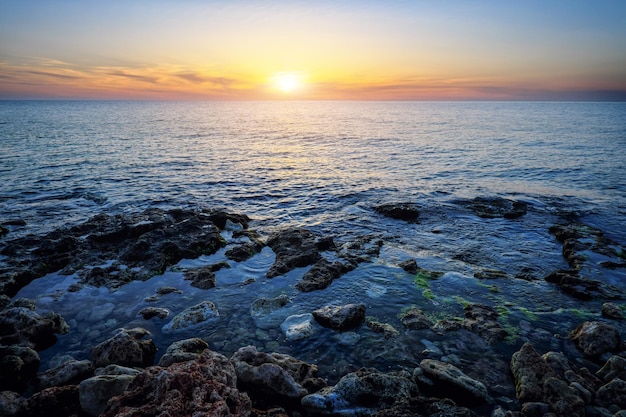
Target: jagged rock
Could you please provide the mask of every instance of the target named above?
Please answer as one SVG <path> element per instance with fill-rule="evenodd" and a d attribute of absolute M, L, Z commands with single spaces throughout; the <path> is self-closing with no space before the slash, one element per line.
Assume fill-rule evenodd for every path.
<path fill-rule="evenodd" d="M 234 366 L 239 385 L 252 394 L 270 396 L 286 399 L 299 399 L 308 394 L 316 391 L 326 385 L 325 381 L 317 376 L 317 366 L 303 362 L 285 354 L 258 352 L 254 346 L 248 346 L 239 349 L 231 358 L 231 362 Z"/>
<path fill-rule="evenodd" d="M 12 345 L 14 346 L 0 346 L 0 391 L 6 390 L 10 390 L 22 393 L 26 387 L 27 382 L 36 375 L 40 362 L 40 357 L 36 351 L 26 346 Z"/>
<path fill-rule="evenodd" d="M 78 385 L 79 396 L 79 400 L 82 408 L 88 415 L 96 417 L 101 415 L 105 410 L 110 399 L 125 392 L 136 376 L 134 375 L 99 375 L 84 380 Z"/>
<path fill-rule="evenodd" d="M 314 331 L 312 323 L 313 321 L 313 315 L 309 313 L 294 315 L 287 317 L 280 327 L 285 334 L 286 339 L 291 341 L 298 340 L 311 336 Z"/>
<path fill-rule="evenodd" d="M 389 204 L 385 204 L 374 207 L 374 210 L 380 214 L 384 215 L 384 216 L 409 222 L 416 222 L 419 216 L 419 211 L 420 207 L 414 203 L 391 203 Z"/>
<path fill-rule="evenodd" d="M 418 272 L 419 268 L 415 259 L 410 259 L 400 263 L 399 265 L 402 269 L 411 274 L 415 274 Z"/>
<path fill-rule="evenodd" d="M 508 334 L 507 332 L 497 320 L 498 314 L 495 310 L 488 306 L 479 304 L 473 304 L 465 307 L 465 318 L 462 325 L 465 328 L 477 334 L 491 344 L 494 344 L 504 339 Z"/>
<path fill-rule="evenodd" d="M 105 375 L 128 375 L 135 376 L 142 372 L 139 369 L 121 366 L 120 365 L 110 364 L 103 368 L 97 368 L 94 372 L 94 376 Z"/>
<path fill-rule="evenodd" d="M 332 282 L 334 280 L 338 278 L 349 270 L 344 264 L 338 261 L 331 263 L 325 259 L 321 259 L 313 265 L 311 269 L 304 274 L 302 280 L 297 283 L 295 287 L 302 292 L 309 292 L 315 290 L 323 289 L 329 286 Z"/>
<path fill-rule="evenodd" d="M 147 330 L 139 328 L 129 330 L 125 329 L 118 329 L 113 337 L 94 347 L 93 351 L 94 363 L 95 367 L 103 367 L 110 364 L 115 364 L 125 366 L 133 366 L 144 367 L 152 365 L 156 352 L 156 346 L 153 340 L 140 340 L 145 336 L 150 334 Z"/>
<path fill-rule="evenodd" d="M 267 244 L 276 254 L 276 258 L 274 263 L 269 269 L 266 275 L 269 278 L 284 274 L 295 268 L 307 266 L 313 264 L 321 259 L 319 246 L 320 241 L 316 235 L 308 229 L 298 228 L 291 228 L 281 231 L 275 234 L 268 239 Z"/>
<path fill-rule="evenodd" d="M 471 378 L 465 374 L 459 369 L 451 364 L 431 359 L 425 359 L 421 361 L 419 366 L 427 377 L 434 381 L 433 391 L 440 397 L 450 398 L 456 402 L 463 405 L 475 405 L 490 401 L 487 389 L 483 383 Z"/>
<path fill-rule="evenodd" d="M 26 399 L 18 393 L 13 391 L 0 391 L 0 416 L 12 417 L 15 416 L 23 415 L 23 409 L 25 405 Z"/>
<path fill-rule="evenodd" d="M 565 355 L 561 352 L 551 352 L 544 353 L 541 357 L 543 361 L 544 361 L 555 371 L 559 378 L 564 379 L 567 372 L 572 370 L 568 360 Z"/>
<path fill-rule="evenodd" d="M 201 355 L 204 350 L 209 348 L 208 344 L 203 339 L 197 338 L 192 338 L 175 342 L 168 347 L 164 355 L 160 359 L 158 365 L 162 367 L 166 367 L 174 363 L 187 361 L 196 359 Z"/>
<path fill-rule="evenodd" d="M 433 322 L 425 314 L 422 310 L 416 308 L 412 308 L 407 311 L 401 315 L 401 321 L 403 325 L 409 329 L 416 330 L 428 329 L 433 326 Z"/>
<path fill-rule="evenodd" d="M 191 286 L 201 289 L 208 289 L 212 288 L 216 286 L 216 281 L 214 267 L 213 265 L 209 265 L 199 268 L 191 269 L 185 272 L 183 276 L 185 280 L 191 281 Z"/>
<path fill-rule="evenodd" d="M 617 405 L 621 409 L 626 409 L 626 381 L 616 378 L 610 382 L 599 388 L 596 394 L 595 402 L 599 405 L 604 407 L 608 407 L 612 405 Z"/>
<path fill-rule="evenodd" d="M 152 318 L 156 317 L 160 319 L 164 319 L 168 317 L 171 312 L 167 309 L 163 308 L 151 307 L 146 307 L 139 311 L 139 313 L 145 320 L 149 320 Z"/>
<path fill-rule="evenodd" d="M 51 387 L 38 392 L 33 395 L 24 402 L 23 415 L 28 416 L 39 416 L 62 417 L 82 415 L 79 400 L 79 390 L 77 385 L 67 385 L 62 387 Z"/>
<path fill-rule="evenodd" d="M 470 200 L 463 200 L 459 201 L 460 204 L 469 208 L 478 216 L 484 218 L 503 218 L 512 219 L 520 217 L 527 213 L 527 204 L 523 202 L 505 199 L 500 197 L 477 197 Z"/>
<path fill-rule="evenodd" d="M 28 346 L 38 351 L 45 349 L 53 345 L 57 339 L 55 334 L 65 334 L 69 331 L 69 327 L 61 316 L 55 313 L 49 313 L 43 316 L 34 311 L 34 307 L 27 307 L 15 306 L 3 309 L 0 313 L 0 345 L 11 345 L 18 344 Z"/>
<path fill-rule="evenodd" d="M 226 258 L 238 262 L 242 262 L 250 258 L 261 251 L 263 249 L 264 245 L 258 233 L 251 231 L 246 230 L 233 233 L 233 237 L 239 237 L 243 236 L 247 237 L 250 241 L 237 246 L 232 247 L 225 252 Z"/>
<path fill-rule="evenodd" d="M 609 302 L 605 302 L 607 303 L 603 303 L 601 313 L 602 311 L 602 316 L 614 319 L 619 320 L 623 319 L 623 314 L 621 308 L 617 305 L 613 303 Z"/>
<path fill-rule="evenodd" d="M 366 324 L 369 329 L 377 333 L 383 333 L 386 338 L 393 338 L 399 335 L 399 331 L 394 328 L 391 324 L 378 322 L 377 320 L 371 319 L 366 319 Z"/>
<path fill-rule="evenodd" d="M 612 326 L 602 322 L 595 321 L 593 322 L 583 322 L 575 329 L 570 333 L 569 337 L 584 355 L 594 357 L 607 352 L 616 351 L 620 345 L 621 341 L 618 330 Z"/>
<path fill-rule="evenodd" d="M 544 400 L 550 407 L 551 411 L 560 416 L 585 417 L 585 402 L 578 394 L 576 390 L 568 386 L 568 384 L 558 378 L 553 377 L 545 379 L 543 388 L 544 394 Z"/>
<path fill-rule="evenodd" d="M 362 304 L 348 304 L 343 306 L 335 306 L 329 305 L 313 311 L 313 316 L 317 322 L 323 326 L 342 331 L 354 328 L 359 327 L 365 318 L 366 307 Z"/>
<path fill-rule="evenodd" d="M 207 216 L 208 219 L 220 229 L 224 230 L 228 228 L 228 223 L 233 224 L 239 224 L 243 229 L 247 229 L 249 226 L 250 219 L 247 215 L 243 214 L 228 213 L 223 211 L 215 210 L 203 210 L 203 214 Z"/>
<path fill-rule="evenodd" d="M 91 361 L 87 360 L 69 360 L 57 367 L 46 371 L 37 375 L 38 385 L 40 389 L 43 389 L 55 386 L 60 386 L 76 384 L 92 375 L 94 371 L 94 367 Z"/>
<path fill-rule="evenodd" d="M 136 377 L 124 393 L 112 399 L 106 412 L 100 417 L 127 417 L 143 415 L 160 416 L 197 416 L 246 417 L 250 415 L 251 403 L 248 395 L 237 390 L 237 377 L 233 366 L 225 356 L 207 349 L 195 360 L 175 363 L 166 368 L 155 366 L 146 369 Z"/>
<path fill-rule="evenodd" d="M 618 378 L 626 381 L 626 359 L 620 356 L 615 355 L 610 358 L 606 362 L 602 368 L 596 372 L 596 375 L 605 382 L 609 382 L 613 379 Z"/>
<path fill-rule="evenodd" d="M 615 287 L 598 281 L 579 276 L 579 272 L 575 270 L 556 270 L 545 277 L 545 281 L 558 285 L 563 292 L 576 298 L 582 300 L 590 300 L 595 298 L 604 299 L 617 299 L 621 297 L 621 291 Z"/>
<path fill-rule="evenodd" d="M 381 373 L 372 369 L 360 369 L 341 378 L 335 386 L 323 388 L 318 392 L 303 397 L 301 403 L 305 410 L 312 415 L 366 415 L 397 406 L 408 404 L 411 398 L 417 396 L 419 391 L 410 374 L 406 372 L 388 373 Z"/>
<path fill-rule="evenodd" d="M 548 379 L 557 377 L 556 373 L 542 358 L 529 343 L 525 343 L 520 349 L 512 355 L 511 362 L 511 370 L 515 378 L 516 394 L 520 402 L 542 402 L 544 399 L 544 384 Z"/>
<path fill-rule="evenodd" d="M 165 332 L 173 332 L 187 329 L 193 326 L 204 323 L 218 320 L 220 316 L 217 308 L 211 301 L 204 301 L 196 305 L 187 308 L 182 312 L 178 314 L 167 324 L 161 329 Z"/>

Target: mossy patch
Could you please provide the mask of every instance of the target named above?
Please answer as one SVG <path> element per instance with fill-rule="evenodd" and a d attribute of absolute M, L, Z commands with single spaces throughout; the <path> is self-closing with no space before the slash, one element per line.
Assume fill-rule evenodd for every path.
<path fill-rule="evenodd" d="M 417 273 L 414 276 L 414 283 L 420 288 L 430 288 L 430 281 L 435 280 L 439 278 L 445 274 L 443 272 L 426 270 L 418 267 Z"/>

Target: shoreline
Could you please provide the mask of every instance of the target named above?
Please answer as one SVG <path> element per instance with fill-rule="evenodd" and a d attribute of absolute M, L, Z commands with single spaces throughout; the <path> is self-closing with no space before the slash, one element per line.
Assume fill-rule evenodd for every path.
<path fill-rule="evenodd" d="M 216 288 L 215 275 L 235 264 L 243 263 L 265 250 L 276 255 L 264 276 L 269 281 L 306 267 L 292 286 L 295 295 L 333 290 L 327 288 L 359 268 L 375 263 L 385 242 L 372 236 L 337 245 L 332 236 L 319 236 L 308 229 L 294 227 L 281 230 L 266 239 L 248 228 L 250 219 L 244 215 L 208 210 L 170 210 L 150 209 L 138 215 L 98 215 L 83 224 L 36 238 L 30 236 L 11 241 L 9 231 L 3 235 L 3 268 L 1 321 L 15 332 L 2 335 L 3 361 L 22 360 L 24 373 L 12 374 L 3 368 L 3 389 L 18 388 L 15 395 L 3 393 L 0 410 L 18 415 L 41 406 L 41 401 L 59 401 L 64 395 L 74 399 L 72 413 L 86 413 L 79 396 L 88 396 L 84 381 L 116 380 L 116 396 L 110 410 L 122 410 L 127 402 L 135 404 L 148 385 L 157 390 L 154 374 L 166 372 L 176 375 L 205 371 L 215 364 L 233 371 L 224 377 L 231 383 L 208 377 L 226 396 L 222 404 L 231 415 L 266 415 L 279 406 L 284 414 L 406 415 L 409 411 L 418 415 L 435 415 L 439 412 L 457 415 L 510 415 L 523 409 L 525 415 L 542 415 L 549 411 L 561 415 L 604 415 L 604 409 L 626 408 L 619 402 L 620 382 L 626 375 L 626 348 L 621 339 L 623 289 L 583 275 L 590 262 L 606 269 L 624 269 L 624 249 L 600 231 L 572 220 L 551 226 L 550 232 L 561 245 L 569 269 L 554 271 L 544 277 L 510 276 L 506 272 L 483 268 L 473 275 L 486 291 L 500 291 L 506 281 L 521 280 L 554 288 L 577 302 L 607 306 L 592 317 L 586 316 L 560 333 L 555 347 L 568 348 L 552 352 L 534 348 L 532 340 L 553 339 L 534 328 L 543 318 L 521 306 L 487 305 L 457 294 L 462 316 L 436 319 L 417 306 L 407 305 L 397 323 L 389 323 L 368 315 L 366 305 L 358 303 L 322 306 L 306 314 L 271 317 L 297 297 L 263 297 L 247 311 L 256 319 L 257 337 L 268 337 L 262 351 L 246 347 L 245 340 L 230 349 L 231 359 L 213 349 L 218 345 L 212 337 L 207 341 L 182 338 L 177 354 L 187 362 L 171 362 L 166 370 L 153 368 L 157 348 L 145 329 L 126 328 L 97 345 L 121 343 L 107 354 L 114 359 L 107 364 L 96 358 L 74 359 L 46 371 L 64 382 L 42 389 L 38 352 L 56 344 L 56 334 L 68 333 L 71 327 L 59 314 L 38 315 L 35 303 L 13 298 L 23 288 L 43 275 L 59 272 L 78 276 L 78 283 L 66 291 L 76 293 L 88 288 L 122 289 L 131 282 L 146 282 L 171 270 L 180 261 L 223 252 L 227 262 L 184 268 L 183 279 L 195 288 L 209 292 Z M 277 336 L 297 346 L 315 339 L 322 332 L 333 335 L 349 350 L 367 342 L 357 332 L 366 332 L 369 337 L 392 342 L 401 333 L 421 332 L 433 336 L 420 339 L 423 349 L 413 355 L 413 363 L 399 364 L 396 371 L 346 368 L 331 387 L 320 390 L 329 376 L 318 375 L 318 366 L 282 352 L 281 344 L 272 342 Z M 144 321 L 167 320 L 168 330 L 210 325 L 220 317 L 221 306 L 209 302 L 190 305 L 178 314 L 155 307 L 142 312 Z M 479 197 L 462 203 L 479 218 L 514 221 L 527 213 L 522 202 Z M 453 275 L 419 266 L 414 257 L 394 267 L 411 278 L 424 300 L 437 300 L 432 286 L 451 281 Z M 415 222 L 420 220 L 420 207 L 412 202 L 376 206 L 373 210 L 395 222 Z M 142 368 L 141 377 L 104 378 L 93 371 L 111 364 Z M 500 356 L 495 363 L 468 363 L 463 353 L 473 348 L 486 349 L 485 359 Z M 282 375 L 292 385 L 293 397 L 267 387 L 286 383 L 267 382 L 271 375 Z M 514 353 L 505 358 L 498 347 L 512 337 Z M 163 286 L 155 297 L 175 297 L 179 288 Z M 309 369 L 303 381 L 295 381 L 290 366 Z M 260 283 L 241 281 L 241 292 Z M 526 318 L 512 325 L 511 312 Z M 185 407 L 207 407 L 206 400 Z M 150 407 L 166 406 L 153 399 Z M 136 359 L 127 362 L 129 348 Z M 257 324 L 265 319 L 267 330 Z M 451 339 L 466 347 L 452 346 Z M 392 391 L 377 390 L 381 385 Z M 21 393 L 35 394 L 26 399 Z"/>

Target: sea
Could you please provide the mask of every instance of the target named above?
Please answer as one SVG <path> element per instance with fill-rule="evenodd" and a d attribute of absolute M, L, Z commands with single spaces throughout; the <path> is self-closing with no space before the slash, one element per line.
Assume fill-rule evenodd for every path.
<path fill-rule="evenodd" d="M 529 340 L 545 351 L 566 349 L 567 333 L 584 318 L 599 317 L 599 301 L 579 302 L 542 279 L 553 270 L 569 268 L 561 254 L 562 246 L 548 230 L 565 217 L 598 230 L 624 248 L 626 240 L 626 103 L 572 102 L 358 102 L 336 101 L 206 102 L 61 101 L 0 101 L 0 220 L 8 230 L 0 245 L 9 245 L 11 239 L 77 225 L 98 214 L 134 214 L 149 208 L 215 208 L 250 216 L 250 227 L 265 238 L 286 227 L 305 227 L 342 245 L 364 237 L 381 240 L 380 253 L 321 290 L 301 294 L 294 286 L 308 268 L 300 268 L 270 280 L 264 276 L 276 255 L 267 247 L 251 259 L 216 272 L 217 287 L 207 290 L 195 289 L 182 279 L 181 270 L 226 260 L 223 250 L 213 255 L 182 261 L 163 275 L 126 285 L 116 291 L 88 286 L 77 292 L 66 291 L 79 277 L 53 273 L 32 282 L 16 296 L 36 299 L 38 311 L 58 311 L 70 325 L 70 333 L 60 336 L 54 346 L 41 353 L 43 368 L 57 364 L 60 357 L 90 358 L 92 346 L 110 337 L 117 328 L 144 327 L 151 332 L 161 355 L 172 341 L 195 336 L 204 338 L 212 349 L 228 355 L 245 345 L 291 355 L 319 366 L 320 374 L 331 381 L 362 366 L 390 369 L 415 367 L 423 357 L 436 357 L 461 366 L 490 358 L 492 365 Z M 467 303 L 484 303 L 503 313 L 499 319 L 512 337 L 494 347 L 471 335 L 407 329 L 401 323 L 402 313 L 415 306 L 434 319 L 461 319 Z M 343 333 L 313 324 L 313 334 L 291 341 L 279 327 L 288 317 L 307 315 L 321 306 L 365 303 L 368 319 L 392 325 L 399 334 L 388 338 L 365 325 Z M 478 217 L 459 202 L 479 197 L 498 197 L 527 203 L 528 214 L 515 219 Z M 174 335 L 162 329 L 172 316 L 205 299 L 214 302 L 220 313 L 219 320 Z M 149 305 L 170 309 L 170 318 L 145 320 L 137 314 L 155 289 L 165 284 L 181 289 Z M 420 206 L 419 221 L 412 223 L 382 216 L 373 209 L 380 204 L 403 202 Z M 587 277 L 626 288 L 626 269 L 603 269 L 592 263 L 584 271 Z M 290 304 L 262 317 L 250 308 L 254 300 L 283 294 L 289 295 Z M 444 273 L 426 287 L 398 265 L 413 258 L 421 268 Z M 506 276 L 490 280 L 474 278 L 477 270 L 503 271 Z M 515 279 L 520 273 L 537 279 Z"/>

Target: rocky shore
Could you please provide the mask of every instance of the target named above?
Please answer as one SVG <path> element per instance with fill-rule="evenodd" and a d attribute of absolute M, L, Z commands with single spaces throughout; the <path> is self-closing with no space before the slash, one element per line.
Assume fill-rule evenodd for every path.
<path fill-rule="evenodd" d="M 292 286 L 297 292 L 330 291 L 334 281 L 377 258 L 385 241 L 369 235 L 339 245 L 332 236 L 321 236 L 308 228 L 292 227 L 277 230 L 266 238 L 249 228 L 250 219 L 244 215 L 211 210 L 151 209 L 137 215 L 97 215 L 85 223 L 41 236 L 10 237 L 16 222 L 2 224 L 0 238 L 0 416 L 441 416 L 542 417 L 565 416 L 626 416 L 626 343 L 622 340 L 624 286 L 586 275 L 591 268 L 621 271 L 626 267 L 626 251 L 597 229 L 569 218 L 546 227 L 563 248 L 562 255 L 569 268 L 552 271 L 541 278 L 528 273 L 510 277 L 506 272 L 487 268 L 476 269 L 474 278 L 493 290 L 498 280 L 519 280 L 532 285 L 546 285 L 579 302 L 601 306 L 600 310 L 553 335 L 530 323 L 538 320 L 522 320 L 512 326 L 507 317 L 511 306 L 486 304 L 463 298 L 463 317 L 435 317 L 417 305 L 407 306 L 394 324 L 369 316 L 365 302 L 335 304 L 329 294 L 327 304 L 273 323 L 270 316 L 293 301 L 286 295 L 256 299 L 247 309 L 262 331 L 279 332 L 284 340 L 296 343 L 313 340 L 318 326 L 345 338 L 353 337 L 362 327 L 393 344 L 404 333 L 426 334 L 411 357 L 391 369 L 358 368 L 330 380 L 317 365 L 288 354 L 243 342 L 228 355 L 203 335 L 174 341 L 164 352 L 159 352 L 152 333 L 143 327 L 121 327 L 90 349 L 90 358 L 59 357 L 54 366 L 41 367 L 40 353 L 55 345 L 59 336 L 69 333 L 71 325 L 55 311 L 39 312 L 33 300 L 16 297 L 20 290 L 46 274 L 59 272 L 79 278 L 66 290 L 71 293 L 104 286 L 114 292 L 134 281 L 147 281 L 166 272 L 182 260 L 207 256 L 224 249 L 228 261 L 185 270 L 182 277 L 198 290 L 211 291 L 219 287 L 215 275 L 232 263 L 244 262 L 269 247 L 276 257 L 263 279 L 270 280 L 300 268 L 307 269 Z M 139 313 L 144 320 L 167 320 L 162 333 L 175 336 L 179 330 L 211 325 L 220 319 L 220 310 L 208 299 L 173 314 L 164 307 L 144 307 Z M 517 220 L 528 212 L 525 202 L 482 197 L 456 203 L 481 219 Z M 425 300 L 435 298 L 429 286 L 444 276 L 444 272 L 424 269 L 414 257 L 397 263 L 422 291 Z M 372 207 L 373 211 L 394 221 L 411 223 L 420 222 L 420 205 L 405 202 Z M 153 299 L 182 291 L 174 286 L 161 286 Z M 462 351 L 477 350 L 469 361 Z M 242 280 L 241 289 L 251 284 Z"/>

